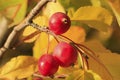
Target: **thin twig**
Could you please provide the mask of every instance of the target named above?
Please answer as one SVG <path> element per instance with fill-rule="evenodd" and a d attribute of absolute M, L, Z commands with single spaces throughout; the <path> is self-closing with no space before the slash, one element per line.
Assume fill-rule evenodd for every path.
<path fill-rule="evenodd" d="M 54 1 L 54 2 L 57 0 L 40 0 L 38 4 L 34 7 L 25 19 L 18 25 L 14 27 L 14 28 L 8 37 L 4 45 L 0 50 L 0 58 L 6 50 L 11 47 L 12 47 L 12 43 L 14 39 L 15 41 L 15 38 L 18 33 L 19 32 L 25 28 L 25 27 L 31 23 L 32 23 L 32 19 L 38 14 L 41 9 L 46 3 L 50 1 Z"/>
<path fill-rule="evenodd" d="M 34 23 L 30 23 L 29 26 L 33 26 L 32 27 L 37 29 L 38 30 L 42 32 L 45 32 L 53 36 L 57 41 L 58 42 L 59 42 L 58 39 L 60 40 L 62 39 L 50 30 L 49 29 L 49 28 L 44 26 L 44 27 L 39 26 L 39 25 Z"/>
<path fill-rule="evenodd" d="M 81 57 L 82 61 L 82 66 L 84 70 L 88 70 L 89 68 L 88 64 L 89 65 L 90 64 L 86 63 L 87 60 L 85 56 L 82 55 L 84 54 L 82 50 L 79 49 L 77 45 L 76 44 L 76 49 L 77 49 Z"/>
<path fill-rule="evenodd" d="M 47 46 L 47 55 L 49 53 L 50 41 L 50 35 L 48 33 L 48 39 L 47 43 L 48 41 Z"/>

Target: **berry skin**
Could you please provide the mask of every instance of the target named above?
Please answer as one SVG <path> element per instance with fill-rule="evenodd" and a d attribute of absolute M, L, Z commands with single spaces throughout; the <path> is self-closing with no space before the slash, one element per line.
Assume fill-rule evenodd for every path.
<path fill-rule="evenodd" d="M 78 56 L 77 51 L 73 46 L 68 43 L 64 42 L 60 42 L 55 48 L 53 54 L 53 55 L 56 59 L 58 62 L 60 66 L 64 67 L 68 67 L 72 65 L 77 59 L 77 54 Z"/>
<path fill-rule="evenodd" d="M 38 69 L 41 75 L 46 76 L 50 76 L 57 72 L 59 66 L 57 62 L 54 57 L 50 54 L 45 54 L 41 56 L 38 62 Z"/>
<path fill-rule="evenodd" d="M 49 22 L 49 29 L 57 35 L 64 33 L 68 30 L 71 24 L 70 18 L 65 14 L 61 12 L 57 12 L 55 13 L 50 17 Z"/>

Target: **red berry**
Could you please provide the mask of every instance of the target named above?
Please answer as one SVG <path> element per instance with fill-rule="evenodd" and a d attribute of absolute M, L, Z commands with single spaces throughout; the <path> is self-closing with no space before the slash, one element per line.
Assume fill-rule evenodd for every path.
<path fill-rule="evenodd" d="M 39 60 L 38 63 L 38 68 L 41 75 L 46 76 L 50 76 L 57 72 L 59 66 L 57 62 L 54 57 L 50 54 L 44 54 L 46 55 L 42 55 Z"/>
<path fill-rule="evenodd" d="M 53 55 L 56 59 L 58 62 L 60 66 L 64 67 L 68 67 L 72 65 L 77 59 L 77 51 L 73 46 L 68 43 L 64 42 L 60 42 L 55 48 L 53 54 Z"/>
<path fill-rule="evenodd" d="M 71 24 L 70 18 L 65 14 L 61 12 L 57 12 L 51 16 L 49 22 L 49 29 L 54 32 L 54 33 L 58 35 L 66 32 L 69 28 Z"/>

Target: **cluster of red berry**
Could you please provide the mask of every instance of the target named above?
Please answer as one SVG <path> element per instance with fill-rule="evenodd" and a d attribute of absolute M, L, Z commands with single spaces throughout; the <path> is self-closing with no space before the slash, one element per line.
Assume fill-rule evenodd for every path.
<path fill-rule="evenodd" d="M 59 66 L 64 67 L 68 67 L 75 63 L 75 62 L 77 59 L 77 51 L 74 46 L 69 43 L 65 42 L 61 41 L 63 42 L 59 42 L 55 48 L 52 54 L 45 54 L 41 56 L 38 62 L 38 66 L 40 74 L 44 76 L 50 76 L 57 72 Z M 71 24 L 71 22 L 69 18 L 66 14 L 60 12 L 56 12 L 58 13 L 53 14 L 50 19 L 49 22 L 49 29 L 54 33 L 57 35 L 59 35 L 66 32 L 69 28 Z"/>

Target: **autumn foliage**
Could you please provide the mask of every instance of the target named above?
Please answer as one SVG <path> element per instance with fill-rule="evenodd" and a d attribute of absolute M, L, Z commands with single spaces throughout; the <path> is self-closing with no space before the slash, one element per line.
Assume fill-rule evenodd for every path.
<path fill-rule="evenodd" d="M 39 10 L 36 15 L 33 15 L 33 19 L 24 27 L 26 28 L 19 30 L 21 31 L 16 31 L 17 34 L 9 45 L 12 46 L 8 47 L 4 53 L 0 54 L 0 80 L 120 80 L 120 54 L 119 56 L 120 50 L 120 9 L 119 11 L 120 5 L 120 1 L 118 0 L 61 0 L 56 0 L 54 3 L 54 0 L 49 0 Z M 39 2 L 45 0 L 0 0 L 0 50 L 2 53 L 2 49 L 11 32 L 15 30 L 15 26 L 20 24 L 28 16 L 30 12 Z M 55 28 L 52 30 L 49 23 L 50 18 L 53 14 L 58 12 L 62 13 L 69 17 L 70 23 L 66 30 L 62 32 L 63 29 L 66 29 L 63 27 L 59 27 L 58 22 L 57 25 L 61 32 L 57 34 L 54 31 L 57 29 Z M 77 54 L 69 57 L 71 58 L 63 63 L 65 64 L 59 64 L 59 68 L 57 63 L 53 58 L 54 56 L 58 58 L 62 61 L 63 58 L 68 57 L 67 50 L 66 52 L 67 56 L 64 53 L 66 49 L 64 49 L 65 46 L 74 47 L 76 51 L 70 51 Z M 53 61 L 49 64 L 47 62 L 50 62 L 48 58 L 46 59 L 46 65 L 42 68 L 45 57 L 41 60 L 43 61 L 39 61 L 41 56 L 45 55 L 45 54 L 49 55 L 49 59 Z M 50 74 L 43 70 L 44 68 L 48 69 L 52 72 Z M 63 42 L 68 43 L 70 45 L 64 44 L 64 46 L 57 46 Z M 35 27 L 36 24 L 41 29 Z M 62 58 L 57 53 L 62 54 Z M 64 52 L 60 52 L 59 50 L 63 50 Z M 72 59 L 75 55 L 75 60 Z M 29 24 L 34 23 L 33 26 Z M 52 63 L 54 66 L 50 67 Z M 71 63 L 69 65 L 67 61 Z M 45 68 L 47 64 L 48 68 Z M 60 18 L 55 17 L 59 20 Z M 54 55 L 51 57 L 52 53 Z M 64 24 L 61 25 L 64 26 Z M 41 74 L 44 73 L 44 75 Z"/>

